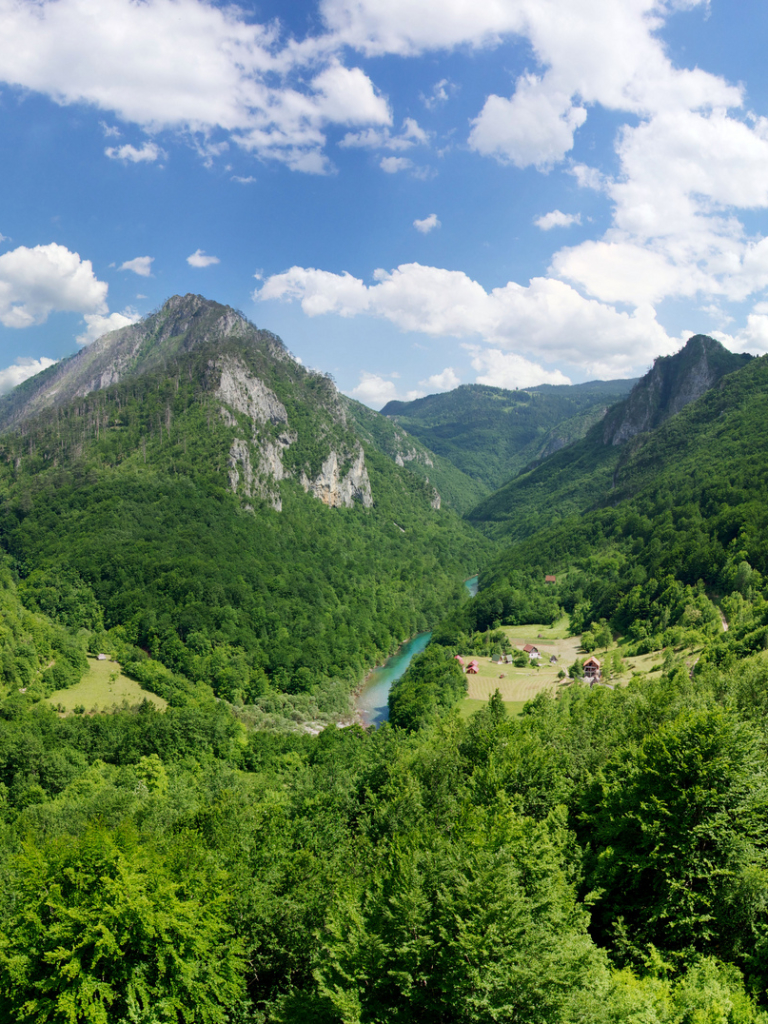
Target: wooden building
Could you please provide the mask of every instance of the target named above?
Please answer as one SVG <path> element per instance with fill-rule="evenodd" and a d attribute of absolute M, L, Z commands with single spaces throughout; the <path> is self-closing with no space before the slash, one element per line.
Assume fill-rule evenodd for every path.
<path fill-rule="evenodd" d="M 591 683 L 599 682 L 601 677 L 601 663 L 595 656 L 591 656 L 584 662 L 583 666 L 584 678 Z"/>

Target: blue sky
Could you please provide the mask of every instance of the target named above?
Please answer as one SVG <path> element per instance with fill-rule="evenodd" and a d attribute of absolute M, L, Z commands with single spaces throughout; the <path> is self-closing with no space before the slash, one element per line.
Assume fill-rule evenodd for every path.
<path fill-rule="evenodd" d="M 229 5 L 190 0 L 0 0 L 0 175 L 0 390 L 157 307 L 172 293 L 197 292 L 238 308 L 259 325 L 278 332 L 303 363 L 333 373 L 342 389 L 373 406 L 476 381 L 508 387 L 635 375 L 698 331 L 712 334 L 736 351 L 768 352 L 768 76 L 762 51 L 768 28 L 765 3 L 677 0 L 330 0 Z"/>

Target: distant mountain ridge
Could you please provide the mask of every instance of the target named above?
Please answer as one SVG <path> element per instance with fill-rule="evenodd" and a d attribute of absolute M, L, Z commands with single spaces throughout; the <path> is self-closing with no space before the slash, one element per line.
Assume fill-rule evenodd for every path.
<path fill-rule="evenodd" d="M 650 371 L 636 383 L 627 397 L 617 403 L 579 440 L 553 454 L 527 472 L 522 473 L 477 505 L 468 515 L 469 519 L 495 537 L 524 538 L 539 529 L 543 521 L 555 521 L 590 508 L 613 491 L 621 467 L 631 456 L 635 446 L 688 406 L 699 400 L 730 374 L 741 371 L 752 361 L 751 355 L 731 353 L 713 338 L 696 334 L 674 355 L 657 359 Z"/>
<path fill-rule="evenodd" d="M 515 391 L 483 385 L 463 385 L 453 391 L 429 396 L 410 402 L 390 402 L 382 409 L 382 413 L 437 454 L 449 460 L 488 492 L 497 488 L 522 470 L 584 435 L 590 427 L 601 419 L 609 407 L 627 394 L 636 380 L 597 381 L 574 385 L 544 385 Z"/>

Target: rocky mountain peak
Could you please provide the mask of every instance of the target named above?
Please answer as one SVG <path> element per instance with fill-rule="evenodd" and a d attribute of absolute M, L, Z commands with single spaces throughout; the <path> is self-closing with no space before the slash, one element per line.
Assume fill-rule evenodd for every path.
<path fill-rule="evenodd" d="M 658 357 L 649 371 L 634 387 L 626 399 L 612 407 L 604 418 L 602 431 L 604 444 L 620 444 L 641 433 L 652 430 L 701 396 L 727 374 L 739 369 L 753 357 L 749 355 L 732 353 L 716 340 L 706 335 L 698 334 L 690 338 L 682 349 L 674 355 Z"/>
<path fill-rule="evenodd" d="M 219 344 L 230 341 L 257 348 L 270 359 L 280 362 L 292 361 L 292 357 L 280 339 L 271 332 L 258 329 L 239 311 L 196 294 L 170 297 L 160 309 L 136 323 L 105 334 L 90 345 L 25 382 L 0 400 L 0 431 L 14 426 L 47 409 L 62 406 L 74 399 L 110 386 L 129 376 L 138 375 L 172 362 L 177 357 L 204 345 Z"/>

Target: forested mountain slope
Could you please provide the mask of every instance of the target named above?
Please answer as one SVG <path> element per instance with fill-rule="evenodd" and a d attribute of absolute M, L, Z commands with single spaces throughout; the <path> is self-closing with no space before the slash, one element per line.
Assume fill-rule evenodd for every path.
<path fill-rule="evenodd" d="M 602 420 L 593 426 L 582 439 L 556 452 L 531 470 L 521 474 L 477 505 L 467 516 L 491 536 L 512 540 L 526 537 L 546 524 L 553 524 L 576 513 L 615 499 L 613 492 L 622 466 L 643 443 L 646 434 L 668 420 L 716 385 L 728 374 L 747 369 L 752 356 L 731 353 L 713 339 L 697 334 L 677 354 L 657 359 L 652 368 L 632 389 L 629 395 L 610 409 Z"/>
<path fill-rule="evenodd" d="M 0 1020 L 82 1024 L 404 1024 L 768 1024 L 768 600 L 768 358 L 755 359 L 650 433 L 604 450 L 625 453 L 611 486 L 591 495 L 599 507 L 548 527 L 494 558 L 477 599 L 461 601 L 461 576 L 493 551 L 436 500 L 432 486 L 395 462 L 419 447 L 339 397 L 331 381 L 226 335 L 24 420 L 0 440 L 0 608 Z M 509 717 L 498 693 L 470 719 L 449 710 L 467 681 L 452 655 L 456 634 L 560 616 L 564 605 L 577 632 L 622 632 L 625 655 L 667 647 L 657 671 L 612 689 L 568 684 Z M 231 705 L 269 690 L 319 688 L 334 675 L 350 680 L 379 649 L 446 615 L 410 678 L 433 702 L 409 701 L 407 727 L 326 729 L 318 736 L 253 729 L 248 710 Z M 148 702 L 108 714 L 60 715 L 39 697 L 83 672 L 85 647 L 116 653 L 147 686 L 164 686 L 171 705 L 160 714 Z"/>
<path fill-rule="evenodd" d="M 48 376 L 25 389 L 33 404 L 9 401 L 17 427 L 0 436 L 0 541 L 24 577 L 37 570 L 55 590 L 68 572 L 93 591 L 110 634 L 102 643 L 127 645 L 122 655 L 140 661 L 146 651 L 175 673 L 208 683 L 229 699 L 247 701 L 272 690 L 307 691 L 337 677 L 351 682 L 397 643 L 432 624 L 446 604 L 463 599 L 461 582 L 487 556 L 487 542 L 441 503 L 436 490 L 358 433 L 347 403 L 329 379 L 298 366 L 275 336 L 255 329 L 233 311 L 193 296 L 173 300 L 149 321 L 102 338 L 98 367 L 120 380 L 63 402 L 59 396 L 93 383 L 75 357 L 61 372 L 52 393 Z"/>
<path fill-rule="evenodd" d="M 588 489 L 591 510 L 542 521 L 542 528 L 515 542 L 480 579 L 483 589 L 473 612 L 480 628 L 513 615 L 515 582 L 520 574 L 558 574 L 558 583 L 551 593 L 571 614 L 575 632 L 606 619 L 615 631 L 636 639 L 649 651 L 672 643 L 680 629 L 694 629 L 708 621 L 719 630 L 718 615 L 703 596 L 720 594 L 731 629 L 714 640 L 706 656 L 717 659 L 763 649 L 768 635 L 768 607 L 764 597 L 768 558 L 768 359 L 760 356 L 727 377 L 657 429 L 626 443 L 608 481 L 603 468 L 596 472 L 587 461 L 575 464 L 572 486 Z M 575 474 L 583 467 L 581 481 Z"/>
<path fill-rule="evenodd" d="M 430 396 L 410 402 L 389 402 L 381 412 L 487 489 L 492 491 L 526 467 L 579 438 L 604 415 L 608 407 L 624 396 L 634 384 L 634 379 L 560 386 L 545 385 L 513 391 L 481 385 L 463 385 L 453 391 Z"/>

